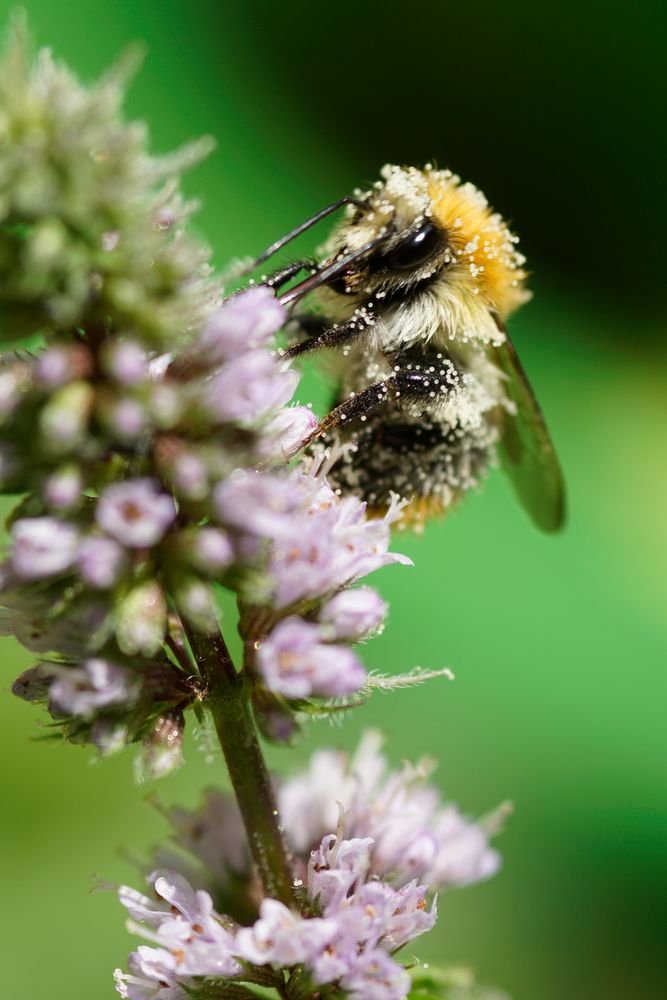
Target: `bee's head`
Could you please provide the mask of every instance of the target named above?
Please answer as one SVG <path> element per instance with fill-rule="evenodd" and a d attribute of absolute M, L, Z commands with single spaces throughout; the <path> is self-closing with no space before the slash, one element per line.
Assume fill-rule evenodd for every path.
<path fill-rule="evenodd" d="M 355 260 L 329 283 L 329 289 L 338 294 L 396 299 L 428 286 L 446 286 L 448 294 L 478 295 L 502 316 L 525 299 L 523 258 L 516 250 L 516 241 L 499 215 L 493 214 L 482 194 L 470 184 L 461 184 L 460 179 L 448 171 L 386 166 L 380 179 L 369 192 L 355 194 L 355 202 L 348 207 L 347 215 L 322 250 L 328 264 L 355 254 L 370 243 L 372 250 Z"/>

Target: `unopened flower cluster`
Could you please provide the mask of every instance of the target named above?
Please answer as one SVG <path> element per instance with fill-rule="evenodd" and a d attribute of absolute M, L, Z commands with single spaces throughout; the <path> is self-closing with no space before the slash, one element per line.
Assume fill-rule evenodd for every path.
<path fill-rule="evenodd" d="M 147 940 L 129 958 L 129 972 L 116 971 L 116 986 L 122 997 L 139 1000 L 157 995 L 160 982 L 174 1000 L 214 990 L 250 980 L 263 968 L 264 982 L 278 985 L 291 995 L 307 982 L 314 988 L 328 986 L 358 1000 L 401 1000 L 410 991 L 411 977 L 394 953 L 433 926 L 436 916 L 436 893 L 484 879 L 496 872 L 500 859 L 488 842 L 502 820 L 504 809 L 478 824 L 463 817 L 454 803 L 442 804 L 436 789 L 427 783 L 430 762 L 388 773 L 377 733 L 368 733 L 351 761 L 337 751 L 317 751 L 307 771 L 279 785 L 278 798 L 289 845 L 293 852 L 303 903 L 300 915 L 273 898 L 253 899 L 250 852 L 234 800 L 216 791 L 209 792 L 202 807 L 196 811 L 166 810 L 179 851 L 159 851 L 147 879 L 151 897 L 123 885 L 118 893 L 130 916 L 129 928 Z"/>

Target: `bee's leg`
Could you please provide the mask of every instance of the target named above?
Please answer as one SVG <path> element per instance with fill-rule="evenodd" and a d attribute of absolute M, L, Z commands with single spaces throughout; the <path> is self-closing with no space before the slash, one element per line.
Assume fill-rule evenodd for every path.
<path fill-rule="evenodd" d="M 334 348 L 357 338 L 375 324 L 376 317 L 371 303 L 356 310 L 351 319 L 341 324 L 336 323 L 304 341 L 291 347 L 284 356 L 290 359 L 324 348 Z"/>
<path fill-rule="evenodd" d="M 277 290 L 298 274 L 302 270 L 307 269 L 314 273 L 318 266 L 317 262 L 312 259 L 304 259 L 291 262 L 285 265 L 268 275 L 262 277 L 261 284 Z"/>
<path fill-rule="evenodd" d="M 334 428 L 349 424 L 355 420 L 363 420 L 378 407 L 390 400 L 401 399 L 408 403 L 418 404 L 423 401 L 425 407 L 432 404 L 438 396 L 446 394 L 451 387 L 451 367 L 439 362 L 438 367 L 422 365 L 422 370 L 415 370 L 415 366 L 405 367 L 397 366 L 390 377 L 371 386 L 352 396 L 337 406 L 321 420 L 316 428 L 300 447 L 304 447 Z"/>
<path fill-rule="evenodd" d="M 293 344 L 304 340 L 317 339 L 327 328 L 330 322 L 326 317 L 317 314 L 305 313 L 292 313 L 281 332 L 286 336 L 288 343 Z M 278 350 L 281 357 L 291 357 L 290 350 L 286 349 Z"/>

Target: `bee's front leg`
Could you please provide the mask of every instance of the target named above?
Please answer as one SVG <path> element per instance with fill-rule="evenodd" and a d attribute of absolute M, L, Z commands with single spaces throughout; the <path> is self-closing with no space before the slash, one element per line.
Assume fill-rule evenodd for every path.
<path fill-rule="evenodd" d="M 314 259 L 308 258 L 290 262 L 268 275 L 263 276 L 260 283 L 275 290 L 279 289 L 303 270 L 308 269 L 313 273 L 317 270 L 318 264 Z"/>
<path fill-rule="evenodd" d="M 321 317 L 309 318 L 320 323 L 320 329 L 307 339 L 293 346 L 285 352 L 285 357 L 289 359 L 324 348 L 334 348 L 342 345 L 359 337 L 375 324 L 377 318 L 372 302 L 356 309 L 352 317 L 345 322 L 337 323 L 327 327 Z M 307 329 L 301 318 L 294 317 L 299 325 Z"/>

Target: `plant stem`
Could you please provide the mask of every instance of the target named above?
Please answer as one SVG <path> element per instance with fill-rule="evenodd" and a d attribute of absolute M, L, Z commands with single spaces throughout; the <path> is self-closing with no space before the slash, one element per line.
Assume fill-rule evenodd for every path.
<path fill-rule="evenodd" d="M 260 874 L 267 895 L 293 907 L 295 900 L 289 856 L 281 830 L 275 799 L 251 711 L 247 687 L 236 671 L 222 635 L 209 636 L 199 633 L 182 617 L 184 627 L 194 656 L 206 685 L 206 703 L 212 715 L 246 831 L 252 855 Z"/>

